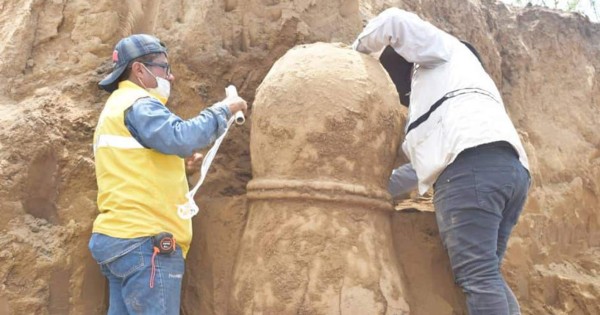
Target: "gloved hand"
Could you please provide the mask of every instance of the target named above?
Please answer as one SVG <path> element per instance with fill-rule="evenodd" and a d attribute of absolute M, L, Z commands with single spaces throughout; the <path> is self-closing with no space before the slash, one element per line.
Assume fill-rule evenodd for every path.
<path fill-rule="evenodd" d="M 388 189 L 389 193 L 395 198 L 401 196 L 403 196 L 409 193 L 417 187 L 418 182 L 418 178 L 415 171 L 410 163 L 407 163 L 393 170 L 389 180 Z"/>

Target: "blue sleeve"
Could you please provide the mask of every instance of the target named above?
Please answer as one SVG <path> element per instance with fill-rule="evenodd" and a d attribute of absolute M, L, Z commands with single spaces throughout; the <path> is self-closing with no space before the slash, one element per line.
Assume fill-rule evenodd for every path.
<path fill-rule="evenodd" d="M 204 110 L 196 117 L 186 120 L 180 118 L 158 101 L 152 98 L 144 98 L 137 100 L 125 113 L 125 125 L 136 140 L 145 147 L 154 149 L 164 154 L 175 155 L 182 157 L 190 156 L 194 151 L 206 147 L 224 133 L 227 127 L 227 122 L 231 114 L 227 105 L 223 103 L 217 103 L 211 107 Z"/>
<path fill-rule="evenodd" d="M 388 190 L 393 197 L 397 197 L 402 196 L 409 193 L 417 187 L 418 183 L 418 179 L 415 171 L 410 163 L 407 163 L 393 170 L 389 180 Z"/>

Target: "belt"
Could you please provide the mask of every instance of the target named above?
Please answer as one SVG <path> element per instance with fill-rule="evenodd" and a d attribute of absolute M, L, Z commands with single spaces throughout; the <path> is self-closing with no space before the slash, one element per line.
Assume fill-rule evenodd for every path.
<path fill-rule="evenodd" d="M 515 149 L 509 142 L 502 140 L 501 141 L 497 141 L 483 144 L 463 150 L 460 154 L 466 154 L 486 149 L 498 148 L 510 150 L 511 153 L 518 158 L 519 158 L 519 154 L 518 153 Z"/>

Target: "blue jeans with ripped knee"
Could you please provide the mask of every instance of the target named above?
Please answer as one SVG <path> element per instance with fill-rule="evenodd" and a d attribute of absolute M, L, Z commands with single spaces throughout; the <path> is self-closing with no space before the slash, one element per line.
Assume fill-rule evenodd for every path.
<path fill-rule="evenodd" d="M 520 314 L 519 305 L 513 293 L 506 283 L 500 271 L 501 264 L 510 234 L 517 221 L 525 202 L 530 183 L 530 177 L 528 172 L 519 161 L 515 152 L 505 142 L 481 146 L 463 151 L 452 164 L 447 167 L 438 178 L 434 187 L 434 202 L 437 221 L 442 241 L 448 253 L 456 282 L 466 293 L 469 315 L 511 315 Z"/>
<path fill-rule="evenodd" d="M 170 254 L 157 254 L 154 259 L 154 268 L 153 287 L 151 287 L 153 246 L 151 237 L 143 237 L 131 239 L 114 238 L 103 234 L 93 233 L 89 243 L 89 248 L 94 258 L 100 266 L 102 272 L 109 282 L 109 315 L 125 314 L 164 315 L 180 315 L 180 300 L 182 279 L 184 272 L 184 260 L 181 249 L 178 245 L 176 250 Z"/>

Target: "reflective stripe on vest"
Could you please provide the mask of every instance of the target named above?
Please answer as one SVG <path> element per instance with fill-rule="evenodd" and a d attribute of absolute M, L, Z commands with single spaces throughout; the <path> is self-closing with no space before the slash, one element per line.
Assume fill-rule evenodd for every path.
<path fill-rule="evenodd" d="M 109 147 L 123 149 L 145 149 L 135 138 L 131 137 L 111 135 L 99 135 L 94 147 L 94 155 L 99 147 Z"/>

